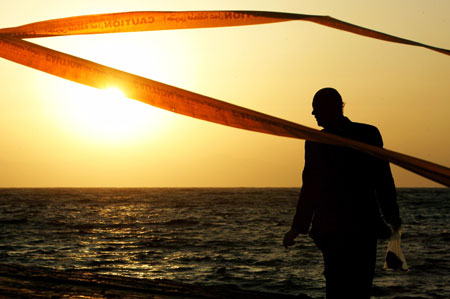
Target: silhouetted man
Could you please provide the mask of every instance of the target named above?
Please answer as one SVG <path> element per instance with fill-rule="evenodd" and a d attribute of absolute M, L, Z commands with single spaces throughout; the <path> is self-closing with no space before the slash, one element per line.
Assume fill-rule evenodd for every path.
<path fill-rule="evenodd" d="M 296 237 L 300 234 L 309 234 L 323 254 L 327 298 L 369 298 L 375 269 L 377 238 L 389 238 L 391 230 L 385 223 L 389 223 L 393 229 L 398 229 L 401 224 L 398 206 L 396 202 L 396 190 L 388 162 L 379 160 L 367 154 L 350 148 L 305 141 L 305 166 L 303 172 L 303 183 L 291 229 L 286 234 L 283 241 L 285 247 L 292 246 Z M 380 147 L 384 146 L 378 128 L 370 125 L 351 122 L 343 113 L 343 103 L 340 95 L 334 88 L 323 88 L 316 93 L 313 100 L 313 113 L 319 126 L 324 127 L 323 131 Z"/>

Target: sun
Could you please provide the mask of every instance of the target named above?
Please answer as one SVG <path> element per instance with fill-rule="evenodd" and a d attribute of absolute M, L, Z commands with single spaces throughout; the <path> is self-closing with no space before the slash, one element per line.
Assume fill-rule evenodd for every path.
<path fill-rule="evenodd" d="M 77 84 L 73 84 L 68 92 L 69 96 L 65 98 L 66 109 L 64 121 L 81 136 L 96 142 L 121 143 L 133 141 L 150 136 L 161 133 L 166 123 L 163 111 L 138 101 L 125 97 L 121 90 L 113 86 L 103 89 L 97 89 Z"/>

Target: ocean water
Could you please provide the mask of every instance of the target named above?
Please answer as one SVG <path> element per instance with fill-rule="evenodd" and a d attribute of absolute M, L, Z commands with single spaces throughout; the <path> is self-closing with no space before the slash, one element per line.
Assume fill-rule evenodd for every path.
<path fill-rule="evenodd" d="M 97 273 L 149 278 L 161 278 L 206 285 L 234 285 L 244 289 L 292 294 L 306 294 L 314 298 L 322 298 L 324 294 L 323 262 L 319 251 L 308 237 L 299 237 L 296 246 L 287 250 L 281 244 L 283 235 L 289 228 L 300 189 L 276 188 L 248 188 L 226 189 L 182 188 L 172 189 L 158 188 L 144 189 L 108 188 L 104 189 L 0 189 L 0 263 L 50 267 L 60 269 L 78 269 Z M 377 270 L 374 282 L 376 298 L 450 298 L 450 189 L 399 189 L 399 203 L 404 224 L 402 247 L 410 272 L 383 270 L 383 265 L 387 242 L 382 240 L 378 246 Z"/>

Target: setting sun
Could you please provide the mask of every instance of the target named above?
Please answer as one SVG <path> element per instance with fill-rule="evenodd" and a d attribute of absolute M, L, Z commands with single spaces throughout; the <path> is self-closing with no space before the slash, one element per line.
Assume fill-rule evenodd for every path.
<path fill-rule="evenodd" d="M 159 114 L 163 111 L 145 104 L 125 97 L 122 91 L 114 87 L 110 87 L 102 90 L 76 84 L 74 87 L 75 93 L 71 94 L 66 103 L 68 111 L 66 116 L 70 119 L 70 126 L 81 134 L 85 138 L 93 139 L 102 142 L 120 142 L 134 140 L 149 132 L 159 134 L 163 129 L 163 117 Z"/>

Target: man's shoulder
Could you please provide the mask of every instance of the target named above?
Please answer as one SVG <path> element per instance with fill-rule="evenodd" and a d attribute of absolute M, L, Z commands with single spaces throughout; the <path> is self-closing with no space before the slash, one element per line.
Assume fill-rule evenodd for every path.
<path fill-rule="evenodd" d="M 349 132 L 352 137 L 357 140 L 371 144 L 382 146 L 382 140 L 380 132 L 376 126 L 364 123 L 355 122 L 351 122 L 348 124 L 351 132 Z"/>

